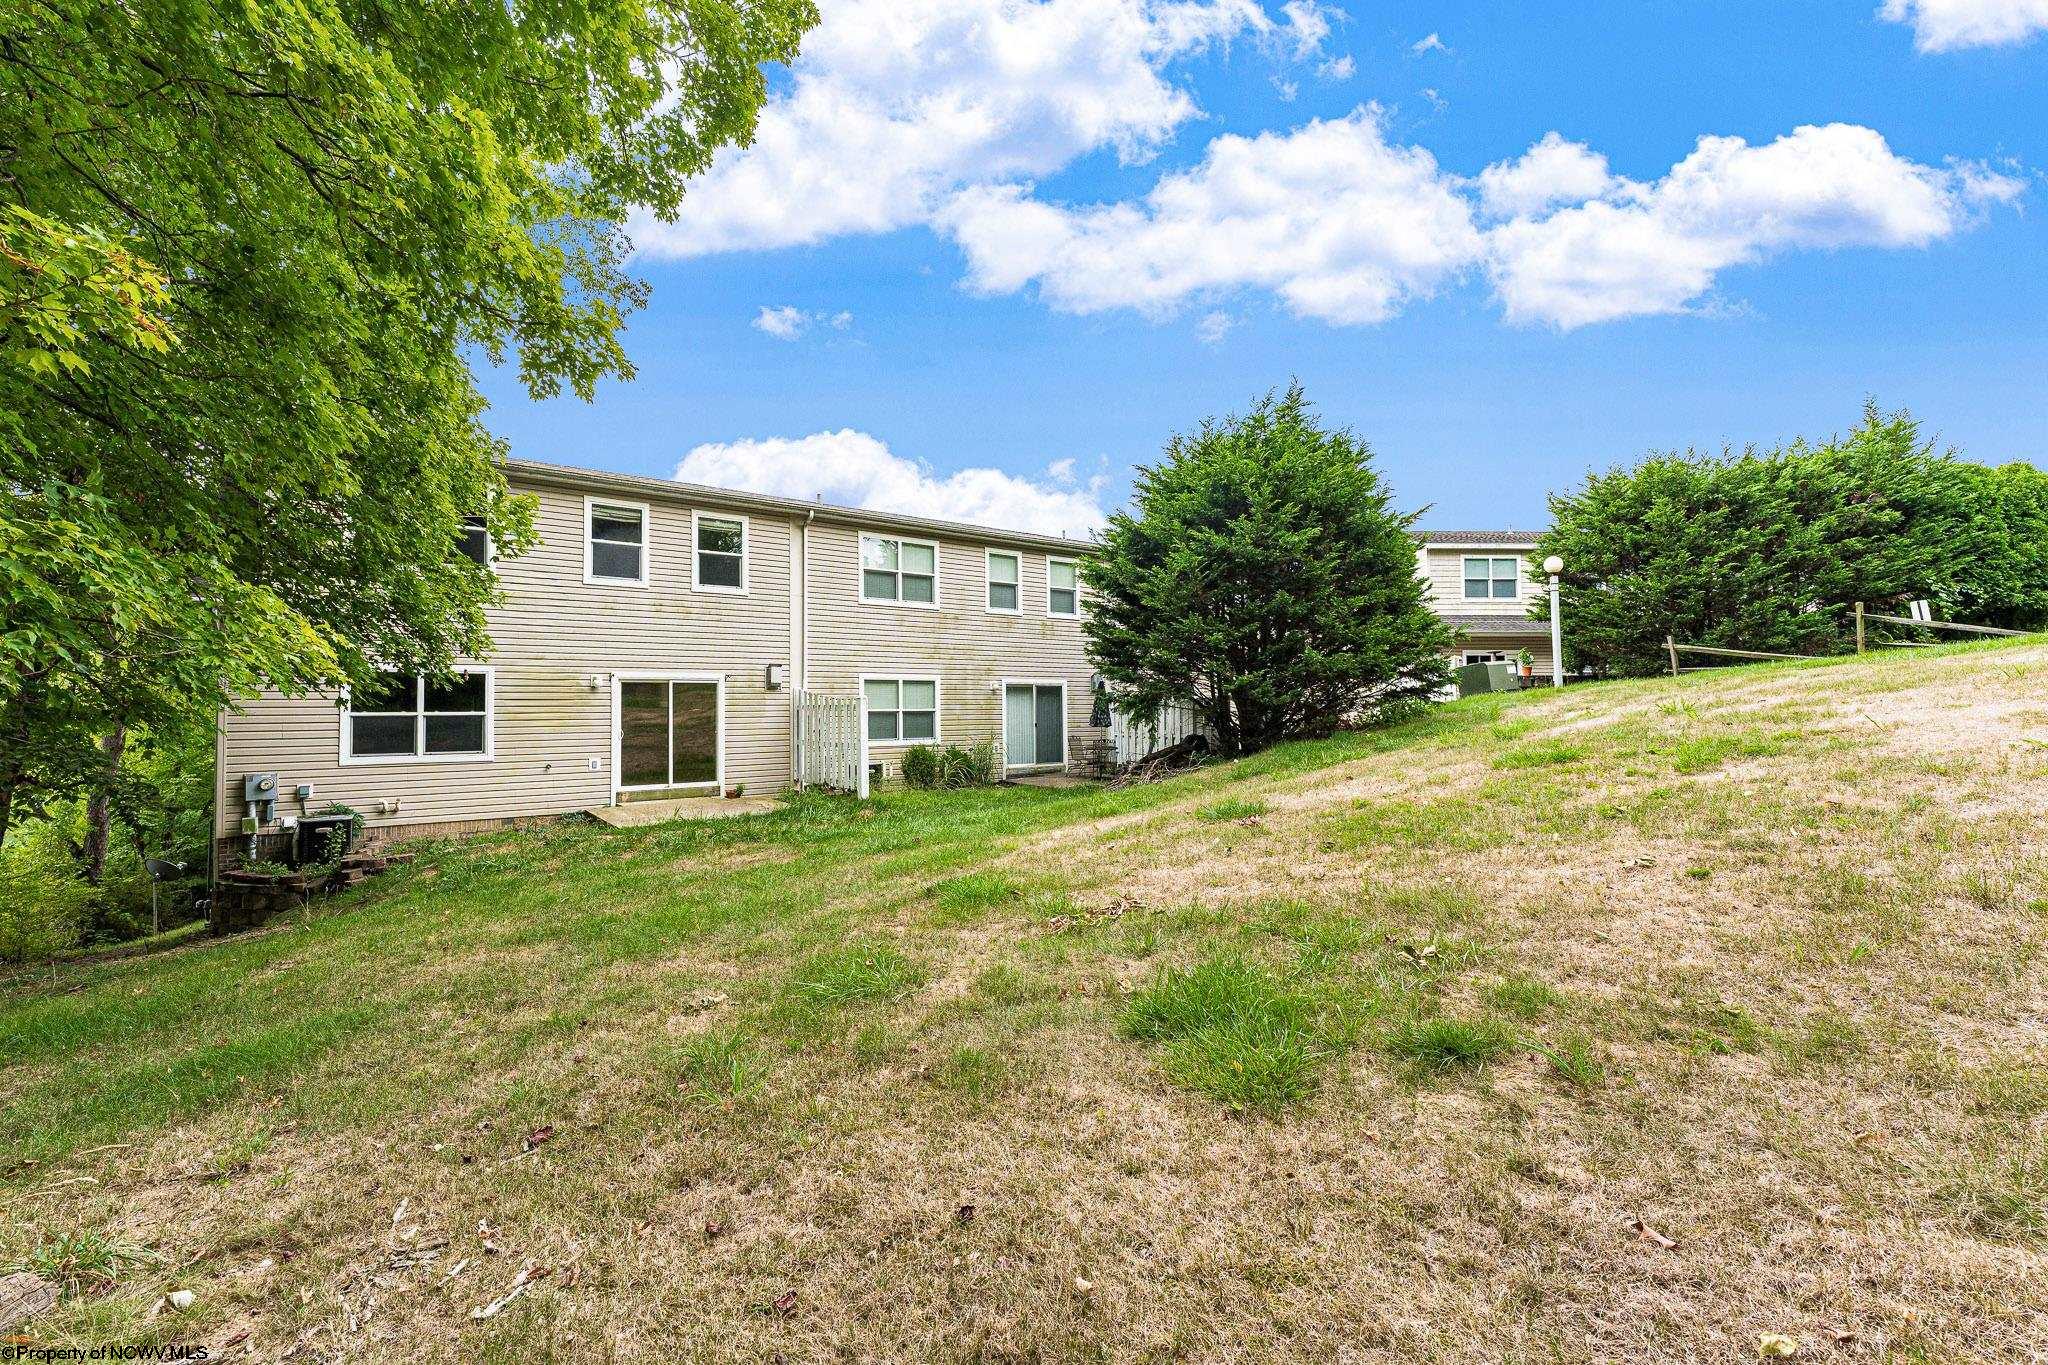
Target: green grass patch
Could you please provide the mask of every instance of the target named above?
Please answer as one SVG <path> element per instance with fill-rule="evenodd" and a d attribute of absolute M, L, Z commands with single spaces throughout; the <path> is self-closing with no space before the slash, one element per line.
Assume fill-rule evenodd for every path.
<path fill-rule="evenodd" d="M 939 913 L 933 919 L 942 924 L 968 923 L 978 917 L 980 912 L 1023 897 L 1025 890 L 1010 878 L 997 872 L 976 872 L 953 877 L 935 884 L 930 893 Z"/>
<path fill-rule="evenodd" d="M 1786 746 L 1782 740 L 1754 732 L 1712 734 L 1681 739 L 1672 749 L 1672 767 L 1677 774 L 1688 775 L 1711 770 L 1734 758 L 1774 756 L 1783 752 Z"/>
<path fill-rule="evenodd" d="M 763 1091 L 769 1074 L 767 1065 L 758 1058 L 749 1037 L 736 1030 L 721 1030 L 703 1034 L 684 1045 L 677 1062 L 677 1090 L 690 1100 L 699 1104 L 719 1105 L 743 1102 L 757 1097 Z"/>
<path fill-rule="evenodd" d="M 1517 746 L 1496 755 L 1491 764 L 1497 769 L 1510 770 L 1555 766 L 1576 762 L 1586 757 L 1589 751 L 1583 747 L 1548 738 Z"/>
<path fill-rule="evenodd" d="M 1500 1013 L 1526 1020 L 1539 1017 L 1564 1004 L 1564 996 L 1548 984 L 1531 976 L 1517 974 L 1502 978 L 1484 988 L 1483 997 L 1490 1008 Z"/>
<path fill-rule="evenodd" d="M 1198 818 L 1206 822 L 1217 823 L 1243 820 L 1259 817 L 1267 813 L 1268 805 L 1263 799 L 1226 799 L 1202 807 L 1197 812 Z"/>
<path fill-rule="evenodd" d="M 1441 1073 L 1479 1069 L 1504 1053 L 1515 1043 L 1512 1032 L 1497 1021 L 1488 1018 L 1470 1019 L 1448 1016 L 1434 1016 L 1403 1021 L 1387 1034 L 1385 1050 L 1423 1073 Z"/>
<path fill-rule="evenodd" d="M 1192 969 L 1167 969 L 1128 1002 L 1120 1022 L 1127 1037 L 1164 1044 L 1164 1070 L 1176 1084 L 1203 1093 L 1233 1109 L 1275 1114 L 1312 1096 L 1325 1048 L 1314 1027 L 1311 1003 L 1264 967 L 1237 955 L 1211 956 Z"/>
<path fill-rule="evenodd" d="M 834 1007 L 901 1000 L 918 988 L 926 980 L 925 968 L 888 944 L 863 941 L 813 955 L 800 965 L 789 981 L 792 996 L 814 1006 Z"/>

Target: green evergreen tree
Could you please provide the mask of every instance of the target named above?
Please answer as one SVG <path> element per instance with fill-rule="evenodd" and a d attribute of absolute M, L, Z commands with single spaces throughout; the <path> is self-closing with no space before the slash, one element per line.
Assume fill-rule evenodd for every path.
<path fill-rule="evenodd" d="M 2048 475 L 2022 463 L 1987 469 L 1936 449 L 1906 412 L 1883 413 L 1872 402 L 1847 436 L 1816 446 L 1802 441 L 1771 451 L 1656 453 L 1635 465 L 1590 475 L 1578 489 L 1550 497 L 1552 525 L 1532 557 L 1560 554 L 1567 566 L 1560 583 L 1567 660 L 1616 675 L 1645 675 L 1667 668 L 1666 634 L 1686 643 L 1794 654 L 1838 653 L 1854 647 L 1853 602 L 1896 615 L 1914 598 L 1927 598 L 1943 618 L 2029 629 L 2048 624 Z"/>
<path fill-rule="evenodd" d="M 1326 734 L 1366 709 L 1429 695 L 1446 683 L 1449 632 L 1425 605 L 1409 515 L 1397 513 L 1372 466 L 1369 447 L 1347 431 L 1328 431 L 1317 423 L 1298 383 L 1281 395 L 1269 394 L 1249 411 L 1172 438 L 1160 463 L 1139 470 L 1133 512 L 1113 515 L 1099 550 L 1083 568 L 1090 594 L 1085 624 L 1091 656 L 1118 704 L 1144 713 L 1169 702 L 1190 701 L 1226 753 L 1250 752 L 1287 737 Z"/>

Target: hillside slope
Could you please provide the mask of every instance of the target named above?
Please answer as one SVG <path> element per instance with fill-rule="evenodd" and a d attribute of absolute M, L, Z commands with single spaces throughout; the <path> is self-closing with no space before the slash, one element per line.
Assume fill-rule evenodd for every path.
<path fill-rule="evenodd" d="M 1463 701 L 1392 729 L 1295 746 L 1148 787 L 800 801 L 773 815 L 625 831 L 576 826 L 425 848 L 415 866 L 299 924 L 139 961 L 71 967 L 13 982 L 0 1000 L 0 1260 L 68 1281 L 67 1301 L 27 1329 L 41 1343 L 192 1341 L 296 1359 L 1013 1359 L 1652 1360 L 1753 1357 L 1764 1333 L 1795 1340 L 1804 1359 L 2014 1360 L 2040 1349 L 2048 1313 L 2048 860 L 2048 646 L 2028 642 Z M 149 1311 L 171 1288 L 194 1291 L 189 1310 Z"/>

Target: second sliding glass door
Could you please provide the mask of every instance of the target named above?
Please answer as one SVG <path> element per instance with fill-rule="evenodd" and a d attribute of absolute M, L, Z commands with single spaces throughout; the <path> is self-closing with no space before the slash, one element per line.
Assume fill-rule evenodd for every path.
<path fill-rule="evenodd" d="M 721 782 L 719 685 L 716 681 L 669 679 L 621 679 L 618 685 L 618 786 L 622 789 L 644 789 L 675 786 L 716 786 Z"/>

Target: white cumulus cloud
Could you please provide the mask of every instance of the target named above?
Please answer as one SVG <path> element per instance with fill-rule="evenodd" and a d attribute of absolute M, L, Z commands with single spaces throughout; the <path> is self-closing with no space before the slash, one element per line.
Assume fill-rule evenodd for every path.
<path fill-rule="evenodd" d="M 1020 185 L 994 186 L 963 192 L 938 218 L 967 254 L 971 290 L 1008 294 L 1035 282 L 1041 297 L 1056 308 L 1081 314 L 1128 307 L 1155 314 L 1171 313 L 1191 296 L 1251 286 L 1274 290 L 1296 314 L 1342 324 L 1386 320 L 1412 299 L 1426 297 L 1480 255 L 1470 204 L 1426 150 L 1388 144 L 1379 107 L 1367 106 L 1340 120 L 1315 120 L 1292 133 L 1216 137 L 1197 167 L 1162 178 L 1142 202 L 1070 207 L 1039 201 Z"/>
<path fill-rule="evenodd" d="M 1912 25 L 1916 48 L 1924 52 L 1940 52 L 1972 47 L 2009 45 L 2024 42 L 2048 28 L 2048 0 L 1886 0 L 1878 12 L 1884 20 Z"/>
<path fill-rule="evenodd" d="M 639 251 L 673 257 L 811 243 L 842 234 L 884 232 L 919 223 L 950 193 L 964 185 L 1048 174 L 1097 149 L 1112 148 L 1127 163 L 1143 162 L 1199 111 L 1190 95 L 1165 74 L 1169 64 L 1242 35 L 1269 37 L 1279 28 L 1256 0 L 825 0 L 820 24 L 805 38 L 787 90 L 770 97 L 751 146 L 726 150 L 693 186 L 673 224 L 640 214 L 628 226 Z"/>
<path fill-rule="evenodd" d="M 1449 49 L 1437 32 L 1432 32 L 1425 37 L 1411 44 L 1410 52 L 1418 56 L 1434 51 L 1447 53 Z"/>
<path fill-rule="evenodd" d="M 1099 501 L 1105 480 L 1072 487 L 1072 461 L 1055 461 L 1048 472 L 1053 482 L 1040 482 L 983 466 L 941 475 L 924 463 L 893 453 L 883 440 L 851 428 L 794 438 L 747 439 L 697 445 L 678 463 L 674 475 L 678 481 L 876 510 L 1080 538 L 1104 525 L 1105 515 Z"/>
<path fill-rule="evenodd" d="M 1509 320 L 1569 328 L 1625 317 L 1685 311 L 1712 288 L 1720 271 L 1794 249 L 1921 248 L 1963 229 L 1983 205 L 2017 199 L 2021 183 L 1980 166 L 1929 167 L 1900 157 L 1871 128 L 1836 124 L 1801 127 L 1767 145 L 1754 146 L 1737 137 L 1706 137 L 1666 175 L 1649 184 L 1619 181 L 1603 196 L 1538 218 L 1516 218 L 1489 233 L 1487 268 Z"/>
<path fill-rule="evenodd" d="M 1569 142 L 1553 130 L 1517 159 L 1489 165 L 1476 179 L 1483 207 L 1497 217 L 1528 216 L 1560 204 L 1584 201 L 1605 194 L 1616 182 L 1609 172 L 1606 158 L 1580 143 Z"/>
<path fill-rule="evenodd" d="M 1468 180 L 1443 170 L 1425 149 L 1389 142 L 1380 108 L 1366 105 L 1344 119 L 1313 121 L 1287 133 L 1218 136 L 1197 166 L 1162 177 L 1143 199 L 1081 206 L 1050 203 L 1015 183 L 963 191 L 936 219 L 966 253 L 968 289 L 990 295 L 1034 288 L 1053 308 L 1082 314 L 1124 308 L 1159 317 L 1245 289 L 1269 289 L 1297 315 L 1343 325 L 1378 323 L 1475 272 L 1484 272 L 1510 321 L 1570 328 L 1627 317 L 1700 310 L 1721 272 L 1794 250 L 1925 247 L 1968 228 L 1987 206 L 2018 200 L 2022 182 L 1978 163 L 1927 166 L 1897 155 L 1874 130 L 1854 125 L 1806 126 L 1763 146 L 1732 137 L 1706 137 L 1665 175 L 1644 183 L 1614 175 L 1603 156 L 1556 133 Z"/>
<path fill-rule="evenodd" d="M 814 326 L 828 326 L 836 330 L 846 330 L 854 320 L 850 311 L 829 312 L 809 312 L 787 305 L 777 307 L 763 306 L 751 324 L 755 328 L 774 338 L 782 340 L 795 340 Z"/>

